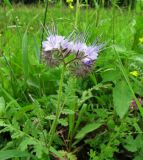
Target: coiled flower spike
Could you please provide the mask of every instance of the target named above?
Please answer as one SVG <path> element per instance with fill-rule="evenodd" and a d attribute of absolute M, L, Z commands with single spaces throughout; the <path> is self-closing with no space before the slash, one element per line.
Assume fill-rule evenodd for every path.
<path fill-rule="evenodd" d="M 65 64 L 63 65 L 68 65 L 70 70 L 77 76 L 84 76 L 88 74 L 92 69 L 93 64 L 94 62 L 97 58 L 101 48 L 102 48 L 102 45 L 99 46 L 95 44 L 95 43 L 90 46 L 87 46 L 85 42 L 84 38 L 80 38 L 83 36 L 77 36 L 76 40 L 68 38 L 66 38 L 57 34 L 49 32 L 49 37 L 48 35 L 47 40 L 42 43 L 43 49 L 43 56 L 46 62 L 49 66 L 57 66 L 62 62 Z M 74 57 L 73 59 L 68 61 L 69 62 L 65 62 L 65 58 L 70 55 L 74 55 Z"/>
<path fill-rule="evenodd" d="M 44 41 L 42 44 L 44 52 L 45 51 L 47 51 L 60 50 L 61 46 L 61 45 L 65 43 L 65 37 L 57 35 L 53 35 L 51 34 L 48 38 L 47 36 L 47 41 Z"/>
<path fill-rule="evenodd" d="M 86 47 L 85 52 L 85 58 L 82 59 L 82 62 L 87 65 L 92 65 L 92 64 L 97 58 L 101 48 L 102 48 L 102 45 L 98 46 L 94 44 L 95 45 L 88 46 Z"/>
<path fill-rule="evenodd" d="M 65 55 L 64 56 L 64 52 L 67 50 L 68 44 L 67 38 L 66 40 L 64 36 L 61 36 L 56 33 L 56 29 L 54 29 L 54 33 L 52 33 L 52 32 L 48 30 L 49 35 L 48 36 L 46 40 L 42 42 L 43 53 L 43 57 L 48 65 L 52 67 L 59 65 L 60 61 L 62 61 L 63 60 Z"/>

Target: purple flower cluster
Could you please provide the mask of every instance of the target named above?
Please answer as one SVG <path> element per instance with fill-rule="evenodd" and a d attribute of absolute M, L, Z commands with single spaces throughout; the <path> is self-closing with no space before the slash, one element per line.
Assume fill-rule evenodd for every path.
<path fill-rule="evenodd" d="M 42 43 L 43 49 L 43 55 L 48 65 L 53 66 L 58 65 L 60 61 L 64 62 L 64 64 L 68 64 L 70 65 L 72 62 L 73 69 L 74 67 L 73 71 L 76 72 L 76 75 L 82 75 L 87 73 L 90 71 L 94 61 L 97 59 L 99 53 L 102 46 L 99 46 L 95 44 L 88 46 L 86 45 L 85 41 L 81 40 L 77 38 L 76 40 L 72 41 L 68 39 L 67 39 L 63 36 L 62 36 L 55 34 L 50 33 L 48 37 L 47 36 L 47 40 Z M 72 59 L 69 63 L 65 63 L 64 59 L 71 54 L 76 56 L 74 57 L 73 61 Z"/>

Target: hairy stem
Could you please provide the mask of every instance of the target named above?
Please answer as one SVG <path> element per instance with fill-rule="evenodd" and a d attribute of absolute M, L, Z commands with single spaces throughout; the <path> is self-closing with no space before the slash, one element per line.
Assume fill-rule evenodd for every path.
<path fill-rule="evenodd" d="M 47 15 L 48 7 L 48 0 L 46 0 L 46 5 L 44 14 L 43 25 L 42 33 L 41 40 L 41 51 L 42 49 L 42 44 L 44 36 L 44 32 L 45 28 Z M 40 61 L 41 63 L 41 59 L 42 55 L 40 55 Z"/>
<path fill-rule="evenodd" d="M 62 108 L 61 110 L 61 105 L 62 91 L 64 77 L 65 67 L 65 65 L 63 65 L 61 76 L 59 87 L 58 96 L 57 105 L 56 112 L 56 116 L 54 120 L 53 121 L 49 134 L 50 136 L 48 145 L 48 149 L 51 147 L 53 140 L 56 129 L 58 122 L 59 117 L 60 117 L 61 112 Z"/>

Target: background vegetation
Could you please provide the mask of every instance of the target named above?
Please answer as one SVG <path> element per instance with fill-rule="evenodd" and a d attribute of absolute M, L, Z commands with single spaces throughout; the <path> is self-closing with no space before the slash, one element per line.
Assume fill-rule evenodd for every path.
<path fill-rule="evenodd" d="M 97 3 L 97 4 L 102 6 L 109 7 L 112 5 L 112 0 L 87 0 L 89 1 L 85 0 L 80 1 L 85 4 L 88 4 L 93 7 L 97 6 L 94 4 Z M 113 0 L 115 1 L 117 5 L 124 7 L 131 6 L 133 8 L 134 8 L 138 0 Z M 10 2 L 15 3 L 31 4 L 32 3 L 43 3 L 47 1 L 45 0 L 10 0 Z M 58 1 L 56 0 L 52 0 L 51 2 L 51 0 L 48 2 L 52 3 L 50 2 L 54 3 L 58 3 Z M 73 0 L 74 3 L 76 3 L 76 0 Z M 4 0 L 0 1 L 3 2 L 4 2 Z M 65 0 L 63 1 L 66 2 Z"/>

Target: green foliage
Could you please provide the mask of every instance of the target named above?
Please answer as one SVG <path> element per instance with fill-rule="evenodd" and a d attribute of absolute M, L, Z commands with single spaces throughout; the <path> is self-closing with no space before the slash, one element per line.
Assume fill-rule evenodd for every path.
<path fill-rule="evenodd" d="M 43 16 L 43 6 L 30 6 L 29 8 L 24 6 L 12 7 L 8 0 L 4 2 L 8 7 L 0 8 L 0 105 L 0 159 L 30 159 L 35 160 L 40 159 L 44 160 L 51 159 L 65 159 L 74 160 L 79 159 L 102 160 L 118 160 L 120 156 L 126 159 L 141 160 L 143 153 L 143 137 L 142 118 L 137 106 L 131 106 L 131 101 L 135 99 L 134 95 L 138 98 L 143 98 L 143 62 L 142 58 L 143 44 L 138 41 L 143 35 L 143 31 L 142 16 L 128 10 L 123 10 L 116 5 L 112 8 L 107 10 L 100 7 L 97 1 L 93 1 L 98 6 L 97 10 L 91 9 L 87 6 L 84 8 L 80 3 L 79 12 L 75 21 L 75 9 L 71 10 L 65 7 L 62 8 L 62 13 L 60 7 L 49 7 L 48 10 L 46 23 L 49 24 L 54 20 L 57 24 L 58 28 L 60 34 L 67 36 L 72 32 L 75 27 L 77 31 L 88 33 L 88 44 L 94 41 L 96 37 L 102 34 L 100 41 L 106 44 L 99 56 L 91 73 L 86 77 L 76 77 L 67 70 L 64 73 L 62 87 L 59 93 L 60 78 L 62 71 L 62 67 L 51 68 L 45 65 L 41 59 L 41 37 Z M 50 131 L 53 123 L 56 119 L 55 129 L 52 135 Z M 134 76 L 129 72 L 138 71 L 140 75 Z M 53 137 L 52 144 L 48 146 L 50 137 Z M 142 12 L 140 7 L 140 11 L 136 5 L 137 12 Z M 46 37 L 46 27 L 45 31 L 44 40 Z M 74 26 L 76 20 L 77 26 Z"/>
<path fill-rule="evenodd" d="M 3 97 L 0 97 L 0 117 L 2 118 L 5 113 L 5 101 Z"/>
<path fill-rule="evenodd" d="M 60 150 L 59 153 L 65 158 L 69 160 L 77 160 L 76 156 L 72 153 L 69 153 L 65 151 Z"/>
<path fill-rule="evenodd" d="M 16 150 L 6 150 L 4 151 L 0 151 L 0 159 L 5 160 L 10 158 L 23 157 L 28 157 L 28 153 L 26 152 L 24 152 Z"/>
<path fill-rule="evenodd" d="M 77 134 L 75 137 L 75 138 L 80 139 L 82 138 L 87 134 L 99 128 L 102 124 L 101 122 L 97 122 L 89 124 L 88 124 L 81 129 Z"/>
<path fill-rule="evenodd" d="M 113 101 L 115 108 L 115 109 L 117 113 L 120 117 L 121 118 L 123 118 L 127 112 L 131 103 L 132 95 L 126 82 L 124 81 L 120 81 L 122 82 L 118 82 L 118 83 L 113 90 Z"/>

